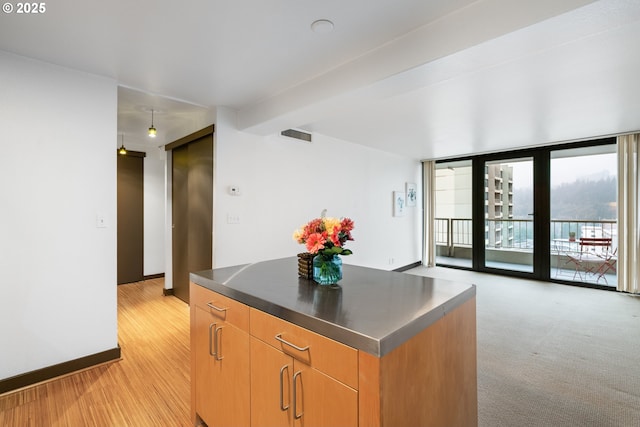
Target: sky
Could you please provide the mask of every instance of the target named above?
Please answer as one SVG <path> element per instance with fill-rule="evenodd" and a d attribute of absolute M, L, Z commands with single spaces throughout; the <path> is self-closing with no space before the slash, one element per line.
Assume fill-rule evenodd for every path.
<path fill-rule="evenodd" d="M 585 156 L 559 158 L 551 160 L 551 184 L 552 188 L 564 183 L 572 183 L 579 179 L 600 179 L 606 176 L 615 176 L 617 172 L 617 155 L 614 153 Z M 533 162 L 530 160 L 511 163 L 507 163 L 513 167 L 513 172 L 514 188 L 531 188 L 533 185 Z"/>

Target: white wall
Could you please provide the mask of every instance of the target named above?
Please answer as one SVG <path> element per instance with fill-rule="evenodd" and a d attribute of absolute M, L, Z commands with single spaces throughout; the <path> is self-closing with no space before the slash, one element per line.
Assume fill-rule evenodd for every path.
<path fill-rule="evenodd" d="M 164 259 L 165 206 L 165 161 L 164 156 L 160 157 L 147 154 L 144 160 L 143 196 L 144 210 L 144 249 L 143 274 L 146 276 L 164 273 L 165 265 Z"/>
<path fill-rule="evenodd" d="M 347 245 L 355 254 L 342 258 L 345 263 L 384 269 L 393 269 L 419 261 L 421 257 L 422 225 L 422 187 L 418 184 L 418 206 L 407 209 L 404 217 L 393 217 L 392 191 L 405 191 L 405 182 L 422 183 L 420 161 L 315 134 L 312 144 L 280 136 L 263 137 L 237 131 L 234 110 L 219 108 L 217 114 L 215 139 L 214 226 L 214 267 L 220 267 L 275 258 L 291 256 L 304 251 L 304 247 L 292 240 L 293 231 L 311 219 L 318 217 L 325 207 L 329 216 L 353 218 L 355 225 L 353 233 L 355 240 Z M 241 196 L 231 196 L 227 190 L 231 185 L 240 187 Z M 228 216 L 239 217 L 239 224 L 228 224 Z"/>
<path fill-rule="evenodd" d="M 113 142 L 116 138 L 116 83 L 111 80 L 0 52 L 0 141 L 2 152 L 0 159 L 0 242 L 0 380 L 16 375 L 117 347 L 116 240 L 116 157 Z M 96 216 L 104 216 L 107 228 L 97 228 Z"/>

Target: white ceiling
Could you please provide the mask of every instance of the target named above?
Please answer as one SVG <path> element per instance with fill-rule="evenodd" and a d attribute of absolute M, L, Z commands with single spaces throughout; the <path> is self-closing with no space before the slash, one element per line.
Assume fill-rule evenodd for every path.
<path fill-rule="evenodd" d="M 420 159 L 445 157 L 640 130 L 640 0 L 192 0 L 180 2 L 164 0 L 58 1 L 46 3 L 46 12 L 38 15 L 0 14 L 0 49 L 114 79 L 118 82 L 118 130 L 129 147 L 159 146 L 191 132 L 210 120 L 214 107 L 225 106 L 238 110 L 238 127 L 264 136 L 289 128 L 300 128 Z M 310 25 L 315 19 L 330 19 L 336 25 L 332 33 L 312 33 Z M 159 137 L 153 141 L 145 136 L 153 108 Z"/>

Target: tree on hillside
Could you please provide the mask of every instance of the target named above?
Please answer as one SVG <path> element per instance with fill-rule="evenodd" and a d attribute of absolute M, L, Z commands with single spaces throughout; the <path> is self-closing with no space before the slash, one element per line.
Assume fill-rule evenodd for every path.
<path fill-rule="evenodd" d="M 553 188 L 551 194 L 551 219 L 557 219 L 610 220 L 615 219 L 617 215 L 616 210 L 617 181 L 615 177 L 609 177 L 594 181 L 578 180 L 572 183 L 565 183 Z"/>
<path fill-rule="evenodd" d="M 571 183 L 564 183 L 551 189 L 551 219 L 586 220 L 613 220 L 617 218 L 616 205 L 617 181 L 615 177 L 608 177 L 597 180 L 577 180 Z M 533 212 L 532 197 L 532 188 L 520 188 L 514 190 L 514 218 L 527 219 L 529 213 Z"/>

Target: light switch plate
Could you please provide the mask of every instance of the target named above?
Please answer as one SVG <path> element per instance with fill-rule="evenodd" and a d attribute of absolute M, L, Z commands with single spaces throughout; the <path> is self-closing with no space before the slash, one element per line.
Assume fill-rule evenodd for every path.
<path fill-rule="evenodd" d="M 105 228 L 107 227 L 106 218 L 104 214 L 97 214 L 96 217 L 96 227 L 99 228 Z"/>

